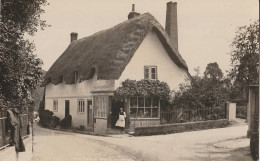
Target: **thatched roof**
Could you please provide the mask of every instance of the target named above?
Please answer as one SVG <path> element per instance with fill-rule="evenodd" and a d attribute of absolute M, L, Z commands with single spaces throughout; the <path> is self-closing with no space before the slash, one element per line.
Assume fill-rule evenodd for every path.
<path fill-rule="evenodd" d="M 73 83 L 73 73 L 77 71 L 83 81 L 84 80 L 88 79 L 91 68 L 95 67 L 99 79 L 110 80 L 119 78 L 127 65 L 142 42 L 148 32 L 154 30 L 167 51 L 172 60 L 180 67 L 184 69 L 188 72 L 188 68 L 178 51 L 179 50 L 174 49 L 173 45 L 169 37 L 163 28 L 155 18 L 150 13 L 146 13 L 123 22 L 111 28 L 94 34 L 90 36 L 72 42 L 64 52 L 51 67 L 46 74 L 42 86 L 51 83 L 56 84 L 60 83 L 61 76 L 63 76 L 67 84 Z"/>

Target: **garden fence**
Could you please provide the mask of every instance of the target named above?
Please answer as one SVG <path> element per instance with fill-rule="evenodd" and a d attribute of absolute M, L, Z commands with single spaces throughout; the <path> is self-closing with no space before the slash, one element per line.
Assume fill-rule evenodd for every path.
<path fill-rule="evenodd" d="M 0 110 L 0 149 L 5 146 L 9 144 L 9 141 L 11 136 L 11 132 L 9 127 L 7 127 L 7 112 L 2 110 Z M 22 137 L 27 136 L 28 134 L 27 127 L 28 129 L 28 115 L 26 114 L 22 114 L 20 115 L 21 119 L 21 133 Z"/>
<path fill-rule="evenodd" d="M 161 124 L 169 124 L 187 122 L 201 121 L 210 120 L 225 119 L 226 117 L 226 109 L 223 107 L 205 107 L 207 108 L 203 108 L 185 109 L 177 109 L 179 108 L 173 109 L 163 110 L 160 112 Z"/>

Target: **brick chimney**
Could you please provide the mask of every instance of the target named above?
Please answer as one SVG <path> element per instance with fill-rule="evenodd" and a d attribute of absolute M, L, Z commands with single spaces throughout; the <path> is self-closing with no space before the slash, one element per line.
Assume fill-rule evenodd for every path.
<path fill-rule="evenodd" d="M 178 51 L 178 33 L 177 16 L 177 2 L 172 3 L 174 2 L 171 2 L 171 1 L 167 3 L 166 20 L 166 22 L 165 29 L 174 45 L 174 46 Z"/>
<path fill-rule="evenodd" d="M 71 42 L 75 40 L 77 40 L 78 34 L 78 33 L 73 32 L 69 35 L 71 36 Z"/>
<path fill-rule="evenodd" d="M 140 15 L 140 13 L 135 12 L 135 4 L 132 4 L 132 12 L 129 13 L 128 18 L 129 19 L 133 18 Z"/>

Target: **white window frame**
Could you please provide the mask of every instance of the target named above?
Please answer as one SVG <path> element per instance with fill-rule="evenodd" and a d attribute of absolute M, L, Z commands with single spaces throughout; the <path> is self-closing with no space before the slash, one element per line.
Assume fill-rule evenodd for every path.
<path fill-rule="evenodd" d="M 157 66 L 144 66 L 144 79 L 146 79 L 157 80 L 158 78 L 158 73 Z M 152 78 L 152 69 L 155 69 L 155 73 L 153 74 L 155 74 L 155 78 Z M 146 71 L 148 68 L 148 78 L 146 72 Z"/>
<path fill-rule="evenodd" d="M 78 99 L 77 101 L 77 105 L 78 113 L 85 113 L 85 106 L 86 102 L 85 104 L 85 99 Z"/>
<path fill-rule="evenodd" d="M 148 107 L 149 109 L 150 107 L 151 111 L 150 115 L 152 116 L 152 112 L 153 110 L 151 109 L 157 109 L 158 113 L 157 112 L 158 116 L 156 117 L 134 117 L 130 116 L 131 119 L 160 119 L 160 100 L 159 98 L 151 97 L 134 97 L 137 99 L 136 106 L 133 106 L 133 108 L 130 104 L 131 97 L 129 100 L 129 104 L 130 110 L 132 109 L 136 109 L 138 111 L 139 108 L 144 109 L 143 113 L 144 112 L 145 112 Z M 138 98 L 143 98 L 144 100 L 144 104 L 143 106 L 139 106 Z M 151 106 L 147 107 L 145 104 L 147 98 L 150 98 L 151 100 Z M 158 99 L 159 103 L 158 101 L 158 108 L 157 106 L 153 107 L 152 104 L 153 106 L 153 101 L 154 99 Z"/>
<path fill-rule="evenodd" d="M 53 111 L 57 112 L 58 110 L 58 99 L 53 99 Z"/>

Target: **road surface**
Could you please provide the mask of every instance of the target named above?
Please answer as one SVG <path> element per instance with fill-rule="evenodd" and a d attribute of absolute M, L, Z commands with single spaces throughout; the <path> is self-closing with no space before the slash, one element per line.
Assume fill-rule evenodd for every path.
<path fill-rule="evenodd" d="M 34 151 L 33 152 L 32 161 L 131 161 L 140 160 L 139 158 L 126 151 L 115 145 L 109 144 L 105 142 L 94 139 L 89 137 L 85 137 L 85 135 L 58 131 L 41 128 L 38 126 L 34 127 L 35 133 L 34 141 L 35 143 L 33 147 Z M 110 139 L 107 136 L 106 139 Z M 98 137 L 100 136 L 95 136 Z"/>
<path fill-rule="evenodd" d="M 19 157 L 16 159 L 14 148 L 10 147 L 4 150 L 0 151 L 0 161 L 53 161 L 140 161 L 221 161 L 252 161 L 249 149 L 249 139 L 245 138 L 248 127 L 245 123 L 239 125 L 223 128 L 186 132 L 173 134 L 150 136 L 146 136 L 132 137 L 126 134 L 117 135 L 113 135 L 106 137 L 64 132 L 42 128 L 38 126 L 35 126 L 34 131 L 35 133 L 32 153 L 32 136 L 24 140 L 26 147 L 26 152 L 19 153 Z"/>

